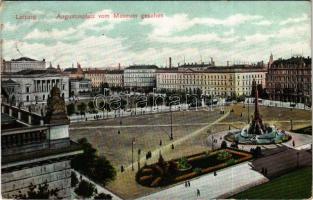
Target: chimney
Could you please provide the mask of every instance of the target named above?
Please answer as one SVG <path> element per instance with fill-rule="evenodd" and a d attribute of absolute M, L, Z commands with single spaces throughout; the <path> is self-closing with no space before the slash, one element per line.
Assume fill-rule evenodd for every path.
<path fill-rule="evenodd" d="M 227 61 L 227 66 L 229 66 L 229 61 Z"/>
<path fill-rule="evenodd" d="M 120 63 L 118 63 L 118 70 L 122 69 L 121 68 Z"/>
<path fill-rule="evenodd" d="M 169 68 L 172 68 L 172 59 L 173 58 L 169 57 Z"/>

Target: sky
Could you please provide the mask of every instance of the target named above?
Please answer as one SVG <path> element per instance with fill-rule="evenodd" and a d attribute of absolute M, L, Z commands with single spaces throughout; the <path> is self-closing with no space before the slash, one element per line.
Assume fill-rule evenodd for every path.
<path fill-rule="evenodd" d="M 3 58 L 9 60 L 23 56 L 40 60 L 44 58 L 54 66 L 59 65 L 64 68 L 80 63 L 82 67 L 117 67 L 119 62 L 123 67 L 134 64 L 155 64 L 161 67 L 168 66 L 168 57 L 172 57 L 172 65 L 176 66 L 179 63 L 209 62 L 211 56 L 217 65 L 226 65 L 227 60 L 231 63 L 254 63 L 262 60 L 267 63 L 271 52 L 275 59 L 281 58 L 287 58 L 293 55 L 311 56 L 311 6 L 309 1 L 258 1 L 246 2 L 231 1 L 155 2 L 142 1 L 138 2 L 58 2 L 4 2 L 0 12 L 0 18 L 2 22 Z M 95 17 L 90 19 L 81 18 L 63 19 L 69 15 L 86 15 Z M 116 13 L 123 15 L 137 15 L 137 18 L 113 18 Z M 142 15 L 155 13 L 160 17 L 142 18 Z M 26 16 L 35 16 L 36 19 L 22 19 Z"/>

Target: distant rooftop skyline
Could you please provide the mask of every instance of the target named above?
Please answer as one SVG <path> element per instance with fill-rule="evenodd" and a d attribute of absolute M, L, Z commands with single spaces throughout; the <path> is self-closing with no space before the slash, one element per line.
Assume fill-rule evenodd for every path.
<path fill-rule="evenodd" d="M 164 66 L 168 66 L 168 57 L 172 57 L 172 66 L 177 66 L 177 63 L 209 62 L 212 56 L 217 65 L 226 65 L 227 61 L 238 63 L 264 61 L 266 64 L 272 52 L 275 59 L 290 57 L 295 54 L 302 55 L 306 57 L 311 55 L 311 9 L 309 1 L 291 1 L 281 2 L 267 1 L 257 2 L 213 1 L 183 2 L 74 2 L 22 2 L 4 2 L 1 18 L 4 23 L 2 36 L 3 40 L 3 59 L 10 60 L 25 56 L 39 60 L 44 58 L 55 66 L 59 64 L 62 68 L 71 67 L 73 63 L 79 62 L 83 67 L 118 67 L 118 62 L 123 66 L 142 64 Z M 95 17 L 93 19 L 64 19 L 57 16 L 86 15 Z M 111 19 L 115 13 L 128 15 L 131 17 Z M 153 14 L 157 18 L 141 19 L 141 14 Z M 32 19 L 22 19 L 28 16 L 36 16 L 36 20 Z M 138 15 L 136 19 L 132 17 Z"/>

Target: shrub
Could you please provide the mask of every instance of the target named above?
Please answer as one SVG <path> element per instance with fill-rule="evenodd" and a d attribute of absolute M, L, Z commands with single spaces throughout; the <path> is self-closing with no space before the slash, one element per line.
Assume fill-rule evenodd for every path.
<path fill-rule="evenodd" d="M 196 174 L 200 174 L 202 171 L 202 169 L 200 168 L 196 168 L 192 171 L 196 173 Z"/>
<path fill-rule="evenodd" d="M 94 197 L 94 199 L 109 200 L 113 199 L 112 198 L 112 195 L 110 194 L 100 193 Z"/>
<path fill-rule="evenodd" d="M 48 190 L 49 186 L 46 181 L 44 184 L 38 185 L 36 186 L 31 183 L 29 187 L 28 186 L 29 190 L 27 192 L 27 196 L 26 194 L 22 194 L 19 190 L 19 194 L 14 196 L 14 199 L 49 199 L 52 197 L 59 198 L 58 195 L 59 188 Z"/>
<path fill-rule="evenodd" d="M 75 193 L 82 197 L 87 198 L 92 197 L 96 192 L 97 194 L 97 191 L 95 185 L 91 183 L 84 180 L 82 180 L 79 184 L 77 188 L 75 189 Z"/>
<path fill-rule="evenodd" d="M 76 187 L 79 181 L 75 172 L 72 171 L 71 174 L 71 187 Z"/>
<path fill-rule="evenodd" d="M 71 104 L 67 105 L 67 115 L 73 115 L 75 112 L 75 106 L 72 102 Z"/>
<path fill-rule="evenodd" d="M 178 169 L 187 169 L 191 167 L 191 166 L 188 162 L 187 158 L 186 157 L 182 157 L 178 162 L 177 165 Z"/>
<path fill-rule="evenodd" d="M 231 166 L 229 165 L 233 165 L 238 161 L 236 160 L 232 158 L 233 159 L 230 159 L 226 161 L 226 165 Z"/>
<path fill-rule="evenodd" d="M 217 160 L 223 161 L 226 160 L 230 159 L 232 156 L 229 152 L 225 151 L 222 151 L 218 152 L 217 156 Z"/>

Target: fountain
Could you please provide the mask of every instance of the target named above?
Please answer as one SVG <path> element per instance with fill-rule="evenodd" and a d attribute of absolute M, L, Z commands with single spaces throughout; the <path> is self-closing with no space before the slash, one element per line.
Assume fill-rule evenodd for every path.
<path fill-rule="evenodd" d="M 229 133 L 229 134 L 225 136 L 225 139 L 232 142 L 237 142 L 240 144 L 277 144 L 285 142 L 292 138 L 291 137 L 288 133 L 287 135 L 285 131 L 277 129 L 274 125 L 265 125 L 263 124 L 261 116 L 259 112 L 258 97 L 258 91 L 256 87 L 255 80 L 253 80 L 254 84 L 253 84 L 255 92 L 255 100 L 254 105 L 255 109 L 253 118 L 252 119 L 251 123 L 246 126 L 240 131 Z"/>

